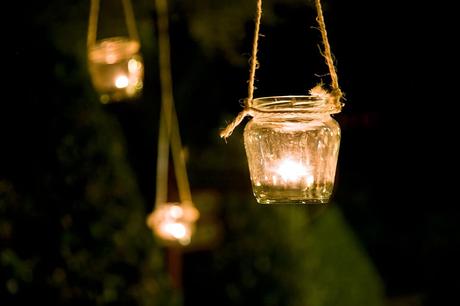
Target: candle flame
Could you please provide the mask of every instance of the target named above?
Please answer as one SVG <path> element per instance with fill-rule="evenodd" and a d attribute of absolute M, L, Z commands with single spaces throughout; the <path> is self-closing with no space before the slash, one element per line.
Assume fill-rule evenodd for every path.
<path fill-rule="evenodd" d="M 170 222 L 165 222 L 161 227 L 161 231 L 167 235 L 169 235 L 179 240 L 184 239 L 187 233 L 186 227 L 183 224 L 174 222 L 168 223 Z"/>
<path fill-rule="evenodd" d="M 119 75 L 121 76 L 117 76 L 115 80 L 115 86 L 120 89 L 125 88 L 129 85 L 129 79 L 124 75 Z"/>
<path fill-rule="evenodd" d="M 287 182 L 296 182 L 300 181 L 300 179 L 309 175 L 309 172 L 307 168 L 301 164 L 290 159 L 284 159 L 279 165 L 277 169 L 276 168 L 276 173 L 281 176 L 282 179 Z"/>
<path fill-rule="evenodd" d="M 194 206 L 189 203 L 178 205 L 175 203 L 167 203 L 163 204 L 159 204 L 151 214 L 147 217 L 147 225 L 152 228 L 157 236 L 166 241 L 175 241 L 185 246 L 191 242 L 191 238 L 194 228 L 194 222 L 199 218 L 199 212 Z"/>

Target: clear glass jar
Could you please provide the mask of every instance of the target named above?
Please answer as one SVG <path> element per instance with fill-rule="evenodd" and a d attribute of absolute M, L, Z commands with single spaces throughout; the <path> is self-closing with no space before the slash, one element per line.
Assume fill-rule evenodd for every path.
<path fill-rule="evenodd" d="M 328 102 L 326 98 L 311 96 L 280 96 L 259 98 L 253 100 L 252 111 L 253 119 L 246 125 L 244 133 L 244 140 L 253 190 L 258 203 L 265 204 L 299 203 L 303 204 L 318 203 L 327 203 L 332 193 L 334 182 L 341 134 L 339 125 L 330 115 L 337 112 L 336 106 Z"/>
<path fill-rule="evenodd" d="M 89 50 L 88 56 L 89 64 L 89 69 L 93 85 L 95 89 L 100 95 L 100 99 L 102 103 L 116 102 L 137 96 L 141 92 L 143 85 L 143 60 L 139 52 L 140 47 L 140 43 L 136 40 L 125 37 L 115 37 L 97 41 Z"/>
<path fill-rule="evenodd" d="M 182 245 L 187 245 L 190 243 L 195 227 L 195 223 L 199 217 L 199 212 L 194 206 L 189 203 L 176 203 L 169 202 L 165 203 L 157 204 L 153 212 L 147 217 L 147 224 L 162 241 L 166 243 L 178 243 Z"/>

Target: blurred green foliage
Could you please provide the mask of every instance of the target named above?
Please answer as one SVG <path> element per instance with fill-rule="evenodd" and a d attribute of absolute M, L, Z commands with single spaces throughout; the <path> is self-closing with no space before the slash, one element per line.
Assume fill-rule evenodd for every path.
<path fill-rule="evenodd" d="M 124 138 L 121 127 L 114 117 L 104 111 L 90 85 L 85 65 L 56 47 L 56 38 L 48 32 L 46 27 L 38 26 L 26 29 L 15 38 L 15 47 L 10 89 L 15 95 L 10 103 L 2 105 L 1 131 L 4 144 L 0 161 L 0 305 L 27 305 L 37 301 L 49 305 L 174 305 L 180 304 L 180 297 L 172 288 L 165 268 L 162 249 L 157 245 L 145 224 L 146 206 L 137 184 L 137 180 L 126 157 Z M 25 33 L 29 39 L 24 41 Z"/>
<path fill-rule="evenodd" d="M 32 174 L 27 177 L 11 175 L 11 180 L 0 180 L 0 225 L 2 229 L 0 239 L 1 292 L 6 289 L 2 298 L 8 304 L 25 304 L 37 299 L 49 305 L 127 305 L 173 305 L 175 296 L 169 287 L 164 268 L 162 250 L 154 244 L 150 233 L 145 225 L 145 206 L 137 188 L 134 176 L 124 156 L 119 127 L 96 105 L 86 104 L 75 98 L 69 98 L 59 108 L 63 117 L 55 123 L 45 116 L 40 118 L 46 124 L 57 123 L 54 132 L 43 133 L 42 127 L 30 133 L 28 137 L 40 137 L 39 146 L 32 148 L 28 147 L 32 161 L 27 169 Z M 22 160 L 15 160 L 12 164 L 20 163 Z"/>
<path fill-rule="evenodd" d="M 308 208 L 301 206 L 261 206 L 237 197 L 230 197 L 226 206 L 228 217 L 228 230 L 232 235 L 230 240 L 216 255 L 217 271 L 226 284 L 223 288 L 228 299 L 227 305 L 278 305 L 295 306 L 299 305 L 322 306 L 383 305 L 383 292 L 378 275 L 338 210 L 333 204 L 321 211 L 315 218 L 309 217 Z"/>

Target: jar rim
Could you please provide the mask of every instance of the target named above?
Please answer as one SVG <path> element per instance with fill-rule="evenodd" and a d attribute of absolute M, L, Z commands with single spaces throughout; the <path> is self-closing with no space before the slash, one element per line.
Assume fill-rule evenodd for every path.
<path fill-rule="evenodd" d="M 331 114 L 340 112 L 340 108 L 334 103 L 330 96 L 306 95 L 290 95 L 286 96 L 272 96 L 255 98 L 252 102 L 251 108 L 256 111 L 266 113 L 322 113 Z"/>
<path fill-rule="evenodd" d="M 127 37 L 118 36 L 114 37 L 106 38 L 95 41 L 97 42 L 89 48 L 89 59 L 96 62 L 105 61 L 108 56 L 111 55 L 110 61 L 117 61 L 128 56 L 128 57 L 139 52 L 140 48 L 140 43 L 138 40 Z"/>

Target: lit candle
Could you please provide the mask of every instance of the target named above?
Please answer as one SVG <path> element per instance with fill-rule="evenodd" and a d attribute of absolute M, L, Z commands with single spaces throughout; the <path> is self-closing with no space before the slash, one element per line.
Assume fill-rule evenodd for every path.
<path fill-rule="evenodd" d="M 176 239 L 183 244 L 188 244 L 190 239 L 190 235 L 187 234 L 190 233 L 190 228 L 188 228 L 183 224 L 175 222 L 164 222 L 160 227 L 161 235 L 164 237 L 172 237 Z"/>
<path fill-rule="evenodd" d="M 307 176 L 308 172 L 307 168 L 300 163 L 296 162 L 289 158 L 280 161 L 275 171 L 282 179 L 286 183 L 290 182 L 295 183 L 299 182 L 302 178 Z"/>
<path fill-rule="evenodd" d="M 94 87 L 100 94 L 101 102 L 106 103 L 113 101 L 119 101 L 134 97 L 141 92 L 143 85 L 143 61 L 139 51 L 140 45 L 138 41 L 127 38 L 119 37 L 100 40 L 96 44 L 89 49 L 88 57 L 90 73 Z"/>
<path fill-rule="evenodd" d="M 128 87 L 129 83 L 128 77 L 124 75 L 120 75 L 115 78 L 115 87 L 120 89 Z"/>
<path fill-rule="evenodd" d="M 278 185 L 281 183 L 283 186 L 288 187 L 303 186 L 308 187 L 312 186 L 314 182 L 314 178 L 310 167 L 294 160 L 291 158 L 286 158 L 279 161 L 275 167 L 273 171 L 272 181 L 273 185 Z"/>
<path fill-rule="evenodd" d="M 195 221 L 198 219 L 199 213 L 192 205 L 177 205 L 177 203 L 165 203 L 157 206 L 152 214 L 148 217 L 147 222 L 148 226 L 152 228 L 157 236 L 163 240 L 168 241 L 176 241 L 182 245 L 186 245 L 190 243 Z"/>

